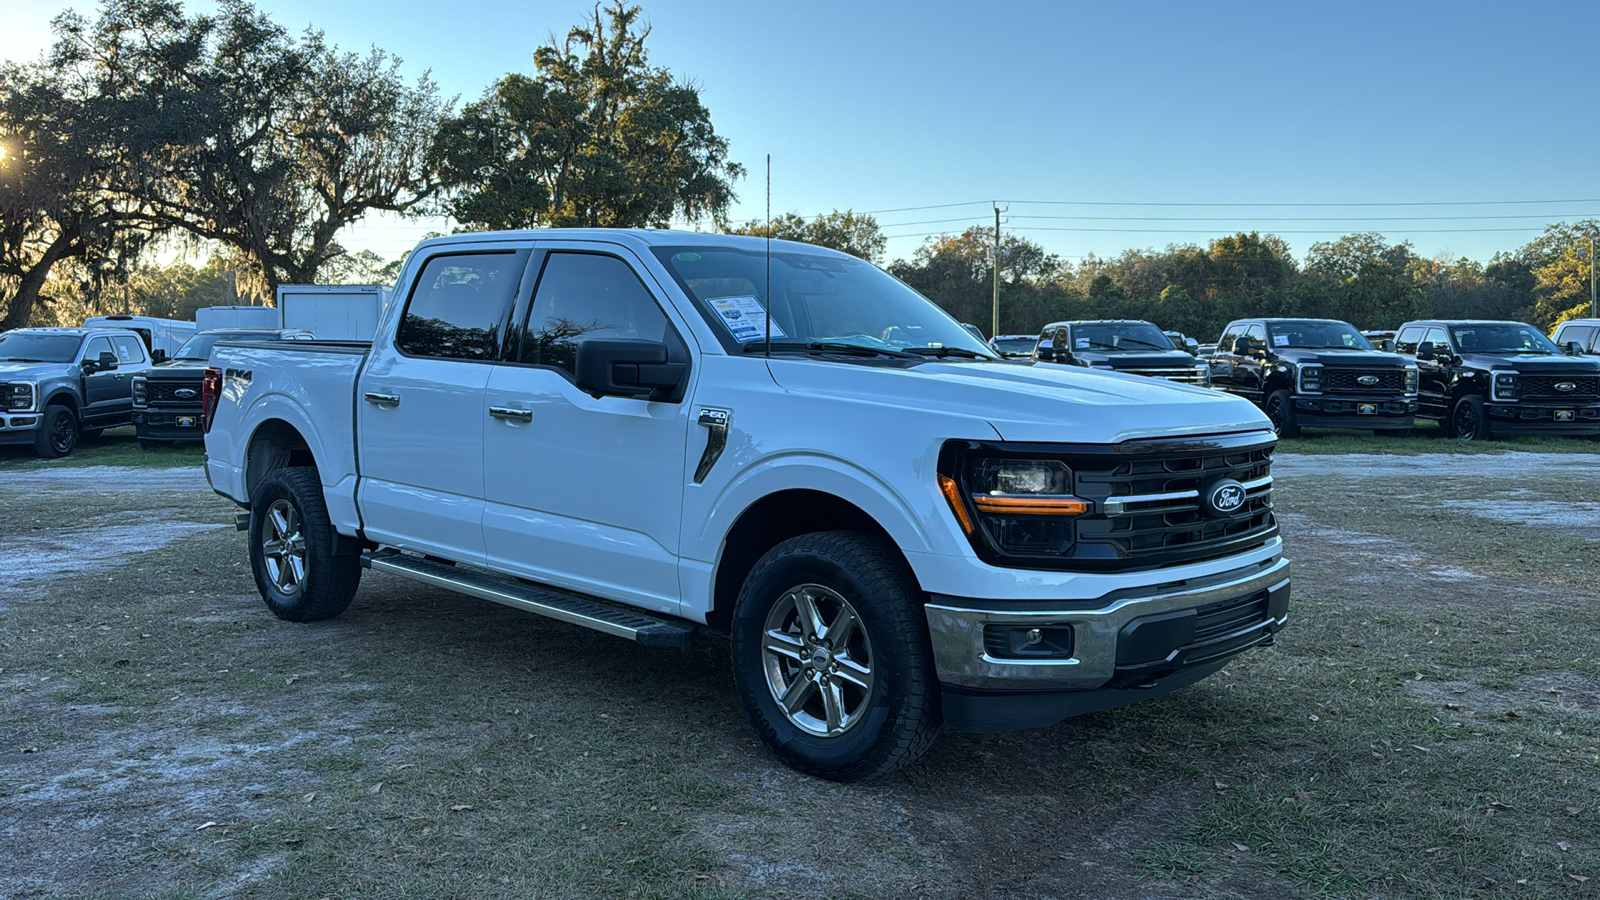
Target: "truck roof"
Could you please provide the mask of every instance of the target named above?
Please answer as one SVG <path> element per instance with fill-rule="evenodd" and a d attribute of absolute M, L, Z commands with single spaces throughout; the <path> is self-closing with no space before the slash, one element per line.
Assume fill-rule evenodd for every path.
<path fill-rule="evenodd" d="M 551 228 L 500 231 L 466 232 L 426 239 L 419 244 L 419 248 L 456 244 L 503 240 L 587 240 L 631 243 L 643 248 L 662 246 L 687 246 L 728 247 L 762 253 L 769 245 L 768 239 L 761 237 L 665 229 L 613 228 Z M 775 238 L 770 240 L 770 248 L 776 252 L 801 252 L 856 259 L 848 254 L 815 245 Z"/>
<path fill-rule="evenodd" d="M 117 327 L 52 326 L 51 326 L 39 326 L 14 329 L 9 333 L 27 332 L 38 333 L 71 334 L 77 336 L 114 334 L 119 333 L 132 336 L 138 338 L 137 333 L 125 328 Z"/>

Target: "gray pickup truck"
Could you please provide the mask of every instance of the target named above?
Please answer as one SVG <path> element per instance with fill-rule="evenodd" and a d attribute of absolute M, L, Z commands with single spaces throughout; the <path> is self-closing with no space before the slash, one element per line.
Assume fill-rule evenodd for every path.
<path fill-rule="evenodd" d="M 95 436 L 104 429 L 132 423 L 132 376 L 151 367 L 150 357 L 138 335 L 129 330 L 97 328 L 27 328 L 0 334 L 0 444 L 32 444 L 39 457 L 52 458 L 69 455 L 83 436 Z"/>

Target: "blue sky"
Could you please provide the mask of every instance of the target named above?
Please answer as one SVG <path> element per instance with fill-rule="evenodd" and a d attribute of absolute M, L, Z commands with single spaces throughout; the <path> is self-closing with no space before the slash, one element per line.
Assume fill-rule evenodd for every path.
<path fill-rule="evenodd" d="M 1528 242 L 1549 222 L 1600 216 L 1600 202 L 1547 202 L 1597 199 L 1597 87 L 1585 38 L 1595 22 L 1594 5 L 1573 2 L 1093 3 L 808 2 L 803 4 L 654 0 L 642 4 L 652 25 L 651 62 L 698 82 L 716 127 L 751 173 L 738 187 L 737 219 L 762 215 L 764 155 L 773 154 L 773 212 L 880 211 L 891 257 L 911 255 L 926 234 L 994 220 L 989 200 L 1003 201 L 1005 226 L 1067 257 L 1204 240 L 1241 229 L 1278 232 L 1301 254 L 1311 242 L 1369 229 L 1412 241 L 1419 253 L 1486 258 Z M 506 71 L 532 72 L 532 48 L 582 19 L 591 2 L 273 1 L 259 4 L 291 29 L 314 24 L 345 49 L 380 46 L 402 56 L 414 74 L 429 68 L 446 92 L 470 100 Z M 75 3 L 0 1 L 0 58 L 29 59 L 47 44 L 49 18 Z M 353 229 L 347 243 L 395 256 L 415 239 L 419 227 L 385 220 Z"/>

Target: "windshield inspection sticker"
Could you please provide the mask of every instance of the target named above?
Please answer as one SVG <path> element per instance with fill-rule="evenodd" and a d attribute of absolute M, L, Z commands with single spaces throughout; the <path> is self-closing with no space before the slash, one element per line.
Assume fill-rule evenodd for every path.
<path fill-rule="evenodd" d="M 742 343 L 766 339 L 768 326 L 766 312 L 754 295 L 711 298 L 706 301 L 737 340 Z M 784 338 L 786 334 L 775 320 L 769 327 L 772 338 Z"/>
<path fill-rule="evenodd" d="M 1273 339 L 1274 346 L 1288 346 L 1289 340 L 1288 336 L 1275 335 Z"/>

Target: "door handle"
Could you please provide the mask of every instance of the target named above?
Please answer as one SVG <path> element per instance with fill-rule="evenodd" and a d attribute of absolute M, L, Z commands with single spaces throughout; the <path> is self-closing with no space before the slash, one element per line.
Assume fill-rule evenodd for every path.
<path fill-rule="evenodd" d="M 397 407 L 400 403 L 400 397 L 396 395 L 368 392 L 364 394 L 365 400 L 381 407 Z"/>
<path fill-rule="evenodd" d="M 527 424 L 531 423 L 533 415 L 531 410 L 526 410 L 496 406 L 490 406 L 489 415 L 494 418 L 505 421 L 512 421 Z"/>

